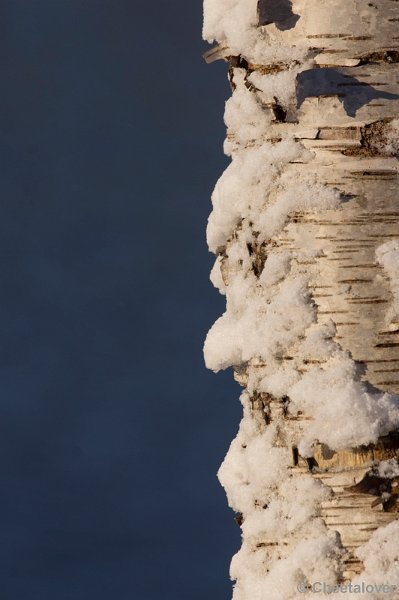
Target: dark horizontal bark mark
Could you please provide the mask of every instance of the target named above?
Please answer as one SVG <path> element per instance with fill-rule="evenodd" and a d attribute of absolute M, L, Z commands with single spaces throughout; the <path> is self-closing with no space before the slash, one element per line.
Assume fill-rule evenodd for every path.
<path fill-rule="evenodd" d="M 387 50 L 385 51 L 380 51 L 364 54 L 358 57 L 360 60 L 360 65 L 362 65 L 379 62 L 385 62 L 390 64 L 399 63 L 399 51 L 395 50 Z"/>
<path fill-rule="evenodd" d="M 344 265 L 337 267 L 340 268 L 346 269 L 351 268 L 367 268 L 367 269 L 371 268 L 375 268 L 378 266 L 374 264 L 359 264 L 357 265 Z"/>
<path fill-rule="evenodd" d="M 378 304 L 387 303 L 388 301 L 384 299 L 372 300 L 364 300 L 348 299 L 348 302 L 351 304 Z"/>
<path fill-rule="evenodd" d="M 399 362 L 399 358 L 392 358 L 390 359 L 371 359 L 366 362 L 370 363 L 384 363 Z"/>

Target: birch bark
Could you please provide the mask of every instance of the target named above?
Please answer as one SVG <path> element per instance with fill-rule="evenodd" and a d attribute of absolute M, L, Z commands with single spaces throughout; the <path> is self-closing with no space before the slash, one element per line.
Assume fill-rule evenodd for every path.
<path fill-rule="evenodd" d="M 217 44 L 205 55 L 209 62 L 220 57 L 228 62 L 232 96 L 226 106 L 227 137 L 224 150 L 233 160 L 216 185 L 208 228 L 208 245 L 217 256 L 211 279 L 227 298 L 226 312 L 210 330 L 204 347 L 207 366 L 215 371 L 231 366 L 244 389 L 241 399 L 245 411 L 240 429 L 218 474 L 243 530 L 243 545 L 231 564 L 235 600 L 286 600 L 307 597 L 341 597 L 339 591 L 327 594 L 335 586 L 350 582 L 363 588 L 346 592 L 351 598 L 399 598 L 399 524 L 397 520 L 399 491 L 399 215 L 398 192 L 399 120 L 399 2 L 395 0 L 298 0 L 277 2 L 273 0 L 204 0 L 204 38 Z M 377 588 L 382 585 L 392 586 L 387 592 Z"/>

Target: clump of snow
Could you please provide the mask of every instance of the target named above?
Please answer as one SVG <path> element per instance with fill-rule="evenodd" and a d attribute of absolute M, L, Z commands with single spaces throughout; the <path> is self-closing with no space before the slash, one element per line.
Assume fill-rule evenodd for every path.
<path fill-rule="evenodd" d="M 241 549 L 233 558 L 230 571 L 231 579 L 237 579 L 233 594 L 233 600 L 291 600 L 297 600 L 308 595 L 298 593 L 298 585 L 316 581 L 323 581 L 332 586 L 336 584 L 339 573 L 339 563 L 342 554 L 336 532 L 328 532 L 326 528 L 317 518 L 313 523 L 313 531 L 311 537 L 304 533 L 301 540 L 292 541 L 289 555 L 282 557 L 278 560 L 273 560 L 265 548 L 254 548 L 248 542 L 244 542 Z M 311 595 L 316 598 L 320 596 Z"/>
<path fill-rule="evenodd" d="M 227 41 L 229 47 L 239 55 L 242 48 L 246 48 L 250 45 L 256 43 L 258 16 L 257 18 L 256 2 L 252 1 L 234 0 L 204 0 L 204 16 L 203 35 L 204 39 L 211 43 L 214 41 Z"/>
<path fill-rule="evenodd" d="M 247 540 L 255 544 L 260 543 L 266 539 L 270 542 L 276 543 L 283 538 L 285 539 L 292 533 L 308 528 L 310 522 L 317 515 L 321 501 L 327 500 L 331 495 L 331 490 L 309 475 L 304 475 L 303 477 L 287 478 L 285 473 L 280 476 L 278 491 L 271 495 L 266 509 L 261 508 L 252 511 L 244 520 L 242 527 L 243 534 Z M 307 499 L 301 503 L 301 498 Z"/>
<path fill-rule="evenodd" d="M 252 144 L 268 132 L 272 118 L 272 113 L 262 103 L 260 98 L 255 94 L 249 90 L 245 84 L 245 69 L 236 68 L 234 71 L 234 82 L 236 87 L 231 96 L 226 102 L 224 118 L 227 128 L 227 132 L 234 132 L 234 145 L 231 145 L 231 149 L 238 144 L 244 147 L 248 144 Z M 225 144 L 225 150 L 226 154 L 230 154 L 230 146 L 227 140 Z"/>
<path fill-rule="evenodd" d="M 251 415 L 248 392 L 244 392 L 241 397 L 244 409 L 244 415 L 237 436 L 232 442 L 229 450 L 218 472 L 218 477 L 226 491 L 230 507 L 246 516 L 255 510 L 256 505 L 263 506 L 268 500 L 272 489 L 276 488 L 281 480 L 286 476 L 287 469 L 291 461 L 290 453 L 287 448 L 276 447 L 277 432 L 276 427 L 272 426 L 262 433 Z"/>
<path fill-rule="evenodd" d="M 384 461 L 380 461 L 376 466 L 374 471 L 378 476 L 387 478 L 391 479 L 395 477 L 399 477 L 399 464 L 397 459 L 391 459 Z"/>
<path fill-rule="evenodd" d="M 294 63 L 278 72 L 265 74 L 258 71 L 254 71 L 248 76 L 248 81 L 256 87 L 260 92 L 260 96 L 265 103 L 271 103 L 277 99 L 280 105 L 287 111 L 289 121 L 295 117 L 297 104 L 296 89 L 296 79 L 298 74 L 302 71 L 311 68 L 311 63 Z"/>
<path fill-rule="evenodd" d="M 311 185 L 307 183 L 299 183 L 296 185 L 288 188 L 280 195 L 278 195 L 274 202 L 263 211 L 259 216 L 259 225 L 261 233 L 261 239 L 268 239 L 274 236 L 283 228 L 291 214 L 297 212 L 311 212 L 317 210 L 325 210 L 338 208 L 340 205 L 340 194 L 336 189 L 327 187 L 318 183 Z"/>
<path fill-rule="evenodd" d="M 387 434 L 399 426 L 399 398 L 392 394 L 367 391 L 367 387 L 361 380 L 355 363 L 344 351 L 338 351 L 329 358 L 327 362 L 320 367 L 314 367 L 304 374 L 301 379 L 288 390 L 290 401 L 289 409 L 293 414 L 300 411 L 313 418 L 298 447 L 301 456 L 312 456 L 312 443 L 317 440 L 336 450 L 353 447 L 376 442 L 380 436 Z"/>
<path fill-rule="evenodd" d="M 267 259 L 262 272 L 259 278 L 259 283 L 263 285 L 273 286 L 281 282 L 288 274 L 291 268 L 291 262 L 294 256 L 291 252 L 284 252 L 270 254 Z"/>
<path fill-rule="evenodd" d="M 225 295 L 226 291 L 226 286 L 222 274 L 222 256 L 217 256 L 213 267 L 210 274 L 210 279 L 215 288 L 217 288 L 222 295 Z"/>
<path fill-rule="evenodd" d="M 366 585 L 380 586 L 386 584 L 397 587 L 390 593 L 376 592 L 355 596 L 365 600 L 384 600 L 397 598 L 399 595 L 399 521 L 395 521 L 384 527 L 381 527 L 375 531 L 369 541 L 364 545 L 355 551 L 364 564 L 364 571 L 352 581 L 353 585 L 364 583 Z"/>
<path fill-rule="evenodd" d="M 331 319 L 328 323 L 320 324 L 318 323 L 310 326 L 306 332 L 306 338 L 302 341 L 300 349 L 302 360 L 311 360 L 316 358 L 320 361 L 326 361 L 338 350 L 338 346 L 333 339 L 336 333 L 336 327 L 334 322 Z"/>
<path fill-rule="evenodd" d="M 328 531 L 319 516 L 320 504 L 331 496 L 331 490 L 308 474 L 298 477 L 292 477 L 289 468 L 292 463 L 292 456 L 288 448 L 278 444 L 279 434 L 278 425 L 273 423 L 263 430 L 251 412 L 249 394 L 245 391 L 241 397 L 244 413 L 237 436 L 233 441 L 218 474 L 220 480 L 226 491 L 230 507 L 242 514 L 243 546 L 231 562 L 231 577 L 237 580 L 233 596 L 235 600 L 276 600 L 296 598 L 298 584 L 304 580 L 311 581 L 318 577 L 332 584 L 336 582 L 339 570 L 339 562 L 342 552 L 336 534 Z M 276 563 L 271 550 L 282 540 L 280 560 Z"/>
<path fill-rule="evenodd" d="M 215 253 L 219 247 L 224 246 L 238 224 L 244 219 L 261 227 L 260 216 L 270 201 L 269 197 L 275 183 L 285 164 L 297 160 L 303 156 L 303 149 L 300 144 L 292 140 L 285 140 L 277 144 L 265 142 L 261 147 L 248 148 L 234 156 L 232 161 L 220 178 L 215 187 L 212 197 L 213 210 L 209 218 L 207 232 L 208 248 Z M 287 214 L 281 215 L 281 211 L 275 209 L 275 213 L 271 213 L 270 219 L 277 218 L 279 223 L 270 222 L 270 231 L 277 231 L 280 224 L 285 222 Z M 310 200 L 304 189 L 305 196 L 301 204 L 316 204 L 315 200 Z M 289 196 L 284 202 L 284 208 L 290 210 L 293 206 Z"/>
<path fill-rule="evenodd" d="M 204 11 L 203 38 L 209 42 L 217 41 L 225 45 L 236 55 L 244 55 L 247 59 L 259 64 L 269 64 L 282 61 L 290 62 L 294 60 L 304 61 L 308 52 L 308 47 L 290 43 L 272 43 L 272 38 L 268 32 L 258 27 L 257 0 L 204 0 Z"/>
<path fill-rule="evenodd" d="M 298 593 L 298 584 L 303 583 L 307 584 L 316 581 L 323 581 L 332 585 L 336 583 L 339 572 L 339 563 L 341 556 L 338 537 L 336 532 L 329 532 L 322 523 L 314 522 L 312 536 L 306 536 L 293 546 L 289 556 L 273 563 L 266 581 L 271 593 L 263 596 L 271 600 L 297 600 L 304 595 Z"/>
<path fill-rule="evenodd" d="M 298 182 L 294 186 L 290 177 L 284 177 L 284 171 L 287 165 L 294 162 L 307 162 L 314 156 L 292 137 L 284 137 L 280 142 L 274 143 L 261 138 L 267 133 L 270 123 L 270 119 L 253 93 L 246 88 L 241 74 L 237 81 L 237 86 L 226 105 L 225 118 L 228 134 L 225 150 L 232 155 L 232 161 L 217 183 L 212 196 L 213 209 L 208 221 L 207 238 L 209 249 L 214 252 L 225 245 L 239 224 L 244 220 L 252 224 L 252 230 L 260 232 L 260 239 L 265 240 L 277 234 L 284 226 L 292 213 L 331 209 L 340 207 L 340 195 L 336 189 L 320 185 L 314 178 Z"/>
<path fill-rule="evenodd" d="M 264 369 L 270 371 L 257 385 L 260 391 L 270 394 L 277 398 L 285 397 L 288 389 L 300 380 L 300 374 L 297 369 L 293 366 L 285 364 L 272 363 L 272 369 Z"/>
<path fill-rule="evenodd" d="M 230 282 L 226 290 L 227 305 L 225 314 L 218 319 L 208 334 L 203 348 L 207 367 L 215 371 L 244 363 L 255 357 L 265 361 L 283 355 L 298 338 L 304 335 L 306 330 L 315 320 L 315 308 L 311 301 L 306 279 L 299 275 L 286 276 L 284 280 L 274 285 L 267 286 L 250 271 L 245 274 L 238 272 Z"/>

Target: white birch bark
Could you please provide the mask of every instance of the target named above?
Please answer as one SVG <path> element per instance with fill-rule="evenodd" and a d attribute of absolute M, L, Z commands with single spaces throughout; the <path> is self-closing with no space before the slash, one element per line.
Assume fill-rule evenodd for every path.
<path fill-rule="evenodd" d="M 217 256 L 211 279 L 227 299 L 226 312 L 210 330 L 204 347 L 207 366 L 215 371 L 232 366 L 237 380 L 243 385 L 244 414 L 240 429 L 218 474 L 242 528 L 242 548 L 232 561 L 231 575 L 235 582 L 233 600 L 288 600 L 306 597 L 342 597 L 340 592 L 326 594 L 334 586 L 352 582 L 344 597 L 399 599 L 399 489 L 399 210 L 398 187 L 399 126 L 399 2 L 395 0 L 259 0 L 204 0 L 204 38 L 218 44 L 206 55 L 209 61 L 222 57 L 228 61 L 232 95 L 226 106 L 227 137 L 224 150 L 233 160 L 216 185 L 208 230 L 208 245 Z M 307 589 L 317 582 L 326 584 L 323 591 Z"/>

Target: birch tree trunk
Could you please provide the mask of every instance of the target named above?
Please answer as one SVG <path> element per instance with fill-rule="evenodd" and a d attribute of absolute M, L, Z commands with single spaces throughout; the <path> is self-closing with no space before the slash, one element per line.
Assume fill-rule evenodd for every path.
<path fill-rule="evenodd" d="M 232 560 L 231 576 L 235 581 L 233 600 L 285 600 L 309 597 L 339 597 L 399 599 L 399 463 L 399 210 L 398 185 L 399 125 L 399 1 L 389 0 L 204 0 L 204 38 L 217 44 L 205 55 L 209 62 L 221 57 L 228 62 L 232 96 L 226 104 L 227 137 L 224 150 L 233 160 L 216 185 L 208 228 L 208 244 L 217 257 L 210 279 L 226 297 L 226 312 L 210 330 L 205 343 L 206 365 L 215 371 L 233 366 L 236 378 L 244 388 L 241 399 L 245 411 L 238 433 L 218 474 L 242 530 L 242 548 Z"/>

